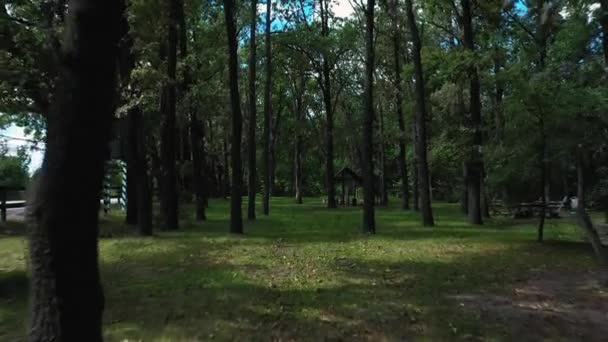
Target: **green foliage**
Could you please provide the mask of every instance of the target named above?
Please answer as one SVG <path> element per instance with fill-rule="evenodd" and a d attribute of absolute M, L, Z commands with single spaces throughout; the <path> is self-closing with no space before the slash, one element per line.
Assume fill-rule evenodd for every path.
<path fill-rule="evenodd" d="M 29 177 L 28 167 L 30 160 L 26 148 L 19 148 L 16 155 L 9 155 L 7 146 L 4 144 L 0 144 L 0 186 L 15 187 L 24 187 L 28 185 Z"/>

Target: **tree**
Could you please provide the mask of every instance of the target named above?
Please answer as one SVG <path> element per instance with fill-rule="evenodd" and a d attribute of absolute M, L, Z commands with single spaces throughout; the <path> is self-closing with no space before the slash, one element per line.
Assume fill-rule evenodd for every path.
<path fill-rule="evenodd" d="M 427 156 L 426 114 L 427 110 L 426 103 L 426 94 L 424 80 L 424 73 L 422 65 L 421 49 L 422 47 L 420 36 L 417 25 L 412 0 L 406 0 L 406 12 L 412 38 L 413 48 L 412 53 L 413 57 L 415 80 L 416 110 L 415 120 L 416 142 L 416 161 L 418 168 L 418 182 L 420 197 L 420 206 L 422 214 L 423 226 L 433 226 L 434 222 L 430 197 L 430 186 Z"/>
<path fill-rule="evenodd" d="M 257 158 L 256 151 L 257 106 L 256 83 L 257 46 L 256 43 L 257 17 L 257 0 L 251 0 L 251 14 L 250 35 L 249 76 L 249 116 L 248 145 L 248 169 L 249 173 L 248 188 L 248 220 L 255 220 L 256 216 L 255 211 L 255 203 L 257 188 L 257 171 L 256 160 Z"/>
<path fill-rule="evenodd" d="M 266 23 L 265 27 L 266 61 L 265 85 L 264 102 L 264 130 L 263 137 L 264 149 L 263 153 L 264 167 L 264 183 L 263 206 L 263 211 L 264 215 L 269 215 L 270 206 L 271 186 L 272 179 L 271 175 L 272 169 L 271 152 L 270 148 L 271 142 L 271 134 L 272 100 L 271 96 L 272 84 L 272 58 L 271 35 L 271 0 L 266 0 Z"/>
<path fill-rule="evenodd" d="M 175 230 L 179 228 L 178 215 L 178 202 L 176 164 L 176 82 L 177 48 L 177 29 L 179 17 L 179 4 L 178 0 L 167 0 L 169 10 L 167 44 L 167 80 L 163 92 L 164 108 L 161 108 L 162 115 L 161 128 L 161 162 L 162 184 L 161 189 L 162 195 L 161 199 L 164 203 L 164 210 L 165 228 L 169 230 Z"/>
<path fill-rule="evenodd" d="M 327 196 L 327 206 L 331 209 L 337 207 L 335 196 L 334 171 L 334 145 L 333 141 L 334 137 L 334 108 L 332 102 L 332 92 L 331 71 L 332 67 L 329 60 L 329 55 L 324 48 L 322 51 L 322 70 L 319 83 L 322 90 L 324 107 L 326 116 L 325 149 L 326 160 L 325 167 L 326 188 Z M 330 0 L 319 0 L 320 7 L 321 31 L 321 37 L 327 40 L 329 36 Z"/>
<path fill-rule="evenodd" d="M 374 112 L 374 86 L 373 81 L 375 66 L 374 33 L 374 26 L 375 0 L 368 0 L 365 12 L 366 24 L 365 55 L 365 65 L 364 116 L 362 152 L 363 185 L 364 193 L 363 216 L 363 223 L 362 225 L 364 233 L 375 234 L 375 210 L 374 208 L 375 196 L 373 154 L 373 134 Z"/>
<path fill-rule="evenodd" d="M 241 207 L 242 201 L 241 192 L 242 186 L 241 153 L 240 149 L 242 136 L 242 116 L 240 104 L 240 99 L 238 79 L 238 55 L 237 51 L 238 47 L 236 27 L 235 8 L 235 4 L 234 0 L 225 0 L 224 5 L 224 10 L 228 43 L 229 75 L 230 97 L 232 117 L 231 165 L 232 169 L 231 203 L 230 216 L 230 233 L 243 234 L 242 210 Z"/>
<path fill-rule="evenodd" d="M 135 128 L 133 134 L 135 134 L 134 141 L 136 147 L 134 165 L 135 163 L 134 172 L 137 178 L 136 185 L 137 207 L 137 219 L 136 224 L 138 233 L 143 236 L 148 236 L 152 235 L 153 225 L 152 221 L 153 215 L 152 195 L 150 177 L 148 173 L 147 144 L 147 135 L 142 113 L 140 107 L 135 107 L 130 115 L 130 119 L 134 121 L 132 124 Z"/>
<path fill-rule="evenodd" d="M 29 224 L 32 233 L 30 239 L 31 285 L 31 311 L 29 339 L 33 341 L 102 341 L 103 290 L 100 282 L 97 245 L 99 200 L 105 160 L 108 156 L 108 144 L 116 90 L 119 29 L 124 4 L 119 1 L 70 0 L 68 4 L 68 12 L 59 55 L 59 75 L 56 96 L 48 116 L 47 146 L 39 181 L 30 204 Z M 71 184 L 75 178 L 79 180 L 78 187 Z"/>
<path fill-rule="evenodd" d="M 26 187 L 29 181 L 28 168 L 30 159 L 27 154 L 27 150 L 24 148 L 19 148 L 16 155 L 8 155 L 8 146 L 0 141 L 0 187 Z"/>
<path fill-rule="evenodd" d="M 483 224 L 482 215 L 482 202 L 481 197 L 482 191 L 481 187 L 483 174 L 482 137 L 481 96 L 480 83 L 476 64 L 474 64 L 469 67 L 469 80 L 470 84 L 469 88 L 470 98 L 470 122 L 473 131 L 469 158 L 465 163 L 465 167 L 468 207 L 468 215 L 470 223 L 475 224 Z M 475 40 L 473 24 L 473 17 L 470 0 L 461 0 L 462 14 L 457 15 L 462 24 L 465 47 L 473 56 L 475 52 Z"/>
<path fill-rule="evenodd" d="M 401 41 L 400 30 L 397 16 L 398 10 L 398 0 L 392 0 L 390 9 L 393 28 L 393 53 L 395 94 L 395 103 L 399 132 L 399 152 L 398 159 L 400 174 L 402 182 L 401 194 L 402 202 L 401 207 L 406 210 L 409 209 L 409 183 L 406 154 L 406 130 L 403 109 L 403 90 L 401 74 L 402 73 L 401 58 Z"/>

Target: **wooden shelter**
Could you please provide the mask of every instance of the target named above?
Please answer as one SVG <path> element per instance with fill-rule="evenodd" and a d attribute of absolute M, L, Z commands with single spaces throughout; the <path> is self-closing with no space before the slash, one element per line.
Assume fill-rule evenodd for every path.
<path fill-rule="evenodd" d="M 337 183 L 341 184 L 341 188 L 340 205 L 347 206 L 357 206 L 357 191 L 360 186 L 362 186 L 362 178 L 350 168 L 344 167 L 339 171 L 335 174 L 334 178 Z"/>

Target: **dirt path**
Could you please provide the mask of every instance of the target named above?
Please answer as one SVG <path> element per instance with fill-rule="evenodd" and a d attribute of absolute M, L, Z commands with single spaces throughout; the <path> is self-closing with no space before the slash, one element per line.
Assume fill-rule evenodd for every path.
<path fill-rule="evenodd" d="M 506 334 L 523 341 L 557 340 L 564 341 L 608 341 L 608 270 L 597 270 L 595 271 L 562 273 L 550 272 L 540 272 L 530 279 L 516 284 L 507 295 L 480 294 L 459 296 L 454 298 L 460 302 L 462 307 L 480 314 L 480 320 L 490 323 L 497 323 L 503 326 Z"/>

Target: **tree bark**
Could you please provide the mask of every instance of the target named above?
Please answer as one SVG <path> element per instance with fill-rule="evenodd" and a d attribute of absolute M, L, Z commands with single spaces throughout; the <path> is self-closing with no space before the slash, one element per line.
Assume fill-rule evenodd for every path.
<path fill-rule="evenodd" d="M 466 164 L 468 180 L 467 181 L 468 216 L 470 224 L 479 225 L 483 224 L 482 213 L 482 200 L 481 198 L 483 191 L 481 187 L 483 174 L 482 137 L 481 98 L 481 92 L 478 71 L 476 65 L 471 65 L 468 72 L 470 86 L 469 84 L 470 96 L 470 125 L 473 130 L 470 153 Z M 472 13 L 470 0 L 461 0 L 462 12 L 461 22 L 464 35 L 464 44 L 466 48 L 471 54 L 475 54 L 474 32 L 472 20 Z"/>
<path fill-rule="evenodd" d="M 255 206 L 257 183 L 257 168 L 256 139 L 257 117 L 256 73 L 257 59 L 256 31 L 257 29 L 257 0 L 251 0 L 251 14 L 250 35 L 249 76 L 249 120 L 248 143 L 248 220 L 256 220 Z"/>
<path fill-rule="evenodd" d="M 328 54 L 323 51 L 322 60 L 323 58 L 322 69 L 322 85 L 323 98 L 326 115 L 326 130 L 325 134 L 326 154 L 325 172 L 326 176 L 327 205 L 329 209 L 337 208 L 335 197 L 334 162 L 333 129 L 334 124 L 331 85 L 331 68 Z M 320 0 L 320 6 L 321 28 L 321 34 L 324 39 L 329 38 L 329 5 L 328 0 Z"/>
<path fill-rule="evenodd" d="M 539 122 L 540 140 L 539 157 L 538 161 L 541 175 L 540 180 L 540 190 L 539 188 L 541 207 L 538 228 L 537 241 L 542 243 L 544 240 L 544 228 L 546 217 L 546 211 L 547 201 L 544 192 L 546 188 L 546 172 L 547 174 L 546 159 L 547 155 L 546 136 L 544 122 L 544 117 L 541 112 Z"/>
<path fill-rule="evenodd" d="M 380 145 L 380 151 L 381 177 L 380 197 L 382 206 L 387 206 L 389 202 L 388 195 L 388 181 L 387 168 L 386 147 L 384 135 L 384 114 L 381 106 L 379 106 L 378 116 L 380 123 L 380 137 L 379 141 Z"/>
<path fill-rule="evenodd" d="M 401 205 L 402 209 L 407 210 L 410 208 L 409 201 L 410 194 L 406 154 L 406 132 L 403 108 L 403 92 L 401 74 L 402 70 L 401 61 L 401 50 L 398 20 L 397 15 L 398 0 L 392 0 L 392 11 L 393 31 L 393 51 L 395 79 L 395 102 L 399 131 L 399 150 L 398 161 L 400 174 L 402 182 L 401 191 L 402 200 Z"/>
<path fill-rule="evenodd" d="M 295 137 L 295 151 L 294 155 L 295 163 L 295 199 L 297 204 L 303 204 L 303 168 L 302 164 L 303 144 L 302 132 L 304 123 L 304 103 L 303 98 L 306 85 L 306 77 L 303 71 L 299 74 L 299 80 L 293 83 L 299 82 L 299 89 L 294 89 L 297 95 L 295 113 L 296 117 Z"/>
<path fill-rule="evenodd" d="M 416 127 L 416 122 L 415 117 L 412 123 L 412 142 L 414 146 L 414 154 L 412 162 L 412 174 L 413 182 L 412 186 L 413 190 L 413 207 L 414 211 L 419 211 L 420 209 L 419 182 L 418 171 L 418 163 L 417 152 L 418 148 L 417 145 L 418 139 L 417 135 L 418 135 Z"/>
<path fill-rule="evenodd" d="M 202 221 L 206 219 L 205 206 L 205 183 L 204 160 L 204 143 L 203 124 L 197 115 L 196 110 L 192 104 L 186 104 L 189 122 L 188 125 L 189 134 L 182 134 L 183 142 L 183 159 L 186 160 L 192 157 L 192 166 L 193 170 L 192 179 L 192 191 L 195 196 L 195 217 L 197 221 Z M 183 61 L 188 57 L 188 42 L 187 29 L 184 10 L 184 1 L 178 0 L 178 12 L 180 39 L 180 56 Z M 191 89 L 192 79 L 189 66 L 183 67 L 183 76 L 182 91 L 184 98 Z M 188 136 L 191 141 L 188 142 Z"/>
<path fill-rule="evenodd" d="M 264 125 L 263 136 L 264 154 L 263 158 L 264 164 L 264 182 L 263 205 L 263 215 L 269 215 L 270 206 L 269 202 L 271 193 L 271 172 L 272 166 L 270 146 L 271 134 L 271 122 L 272 100 L 271 96 L 272 86 L 272 71 L 271 36 L 271 0 L 266 0 L 267 4 L 266 13 L 265 41 L 266 47 L 265 53 L 266 63 L 264 105 Z"/>
<path fill-rule="evenodd" d="M 369 234 L 375 234 L 375 211 L 374 204 L 375 198 L 373 154 L 373 132 L 374 114 L 373 77 L 375 66 L 374 27 L 374 14 L 375 0 L 368 0 L 365 12 L 366 22 L 366 32 L 365 49 L 366 53 L 365 64 L 365 81 L 363 133 L 362 152 L 362 165 L 364 198 L 363 211 L 363 232 Z"/>
<path fill-rule="evenodd" d="M 177 50 L 177 26 L 179 11 L 179 5 L 178 0 L 167 0 L 169 9 L 168 28 L 167 81 L 164 92 L 166 101 L 164 110 L 162 114 L 161 127 L 161 170 L 163 182 L 162 189 L 162 196 L 164 197 L 166 205 L 164 214 L 165 226 L 164 228 L 168 230 L 176 230 L 179 228 L 178 213 L 177 175 L 176 168 L 176 74 Z"/>
<path fill-rule="evenodd" d="M 146 132 L 140 107 L 136 107 L 133 116 L 134 124 L 136 128 L 134 133 L 136 146 L 135 168 L 134 172 L 137 178 L 136 186 L 137 204 L 137 230 L 140 235 L 145 236 L 152 236 L 153 226 L 152 220 L 153 216 L 152 195 L 150 177 L 148 173 L 148 163 L 146 149 Z"/>
<path fill-rule="evenodd" d="M 195 210 L 196 220 L 201 221 L 206 220 L 206 197 L 205 182 L 206 176 L 204 164 L 205 159 L 204 154 L 204 133 L 202 124 L 195 111 L 191 108 L 190 117 L 190 134 L 192 151 L 193 167 L 193 184 L 195 196 Z"/>
<path fill-rule="evenodd" d="M 102 315 L 104 300 L 99 274 L 97 237 L 100 196 L 104 170 L 104 160 L 109 157 L 108 145 L 116 96 L 116 77 L 118 54 L 119 29 L 124 3 L 116 1 L 70 0 L 68 6 L 69 10 L 63 37 L 59 60 L 60 73 L 55 101 L 48 118 L 46 152 L 38 185 L 28 208 L 28 219 L 31 233 L 30 248 L 31 277 L 29 335 L 29 341 L 102 341 Z M 78 187 L 71 183 L 78 179 Z"/>
<path fill-rule="evenodd" d="M 231 199 L 230 226 L 230 233 L 243 234 L 242 210 L 241 208 L 242 200 L 241 194 L 242 184 L 241 150 L 240 152 L 242 136 L 242 116 L 240 104 L 240 97 L 238 85 L 238 47 L 236 27 L 235 8 L 235 0 L 224 0 L 224 9 L 228 41 L 229 75 L 230 93 L 232 116 L 232 137 L 231 152 L 232 174 Z"/>
<path fill-rule="evenodd" d="M 434 226 L 434 221 L 431 204 L 430 193 L 430 180 L 428 167 L 427 154 L 426 117 L 427 116 L 425 86 L 421 55 L 421 42 L 413 7 L 412 0 L 406 0 L 406 6 L 407 16 L 412 36 L 413 48 L 413 54 L 415 81 L 416 99 L 416 136 L 417 140 L 416 149 L 418 169 L 418 178 L 420 197 L 420 205 L 422 214 L 423 226 Z"/>

